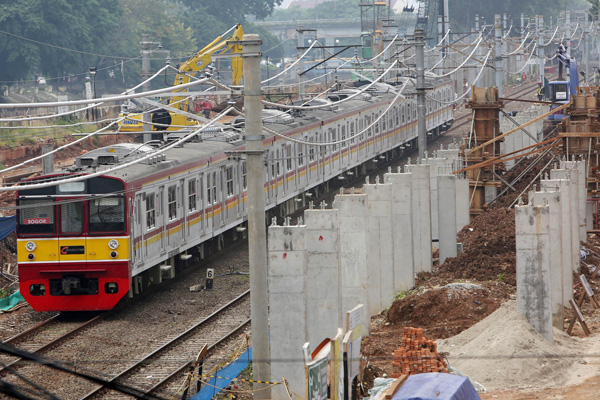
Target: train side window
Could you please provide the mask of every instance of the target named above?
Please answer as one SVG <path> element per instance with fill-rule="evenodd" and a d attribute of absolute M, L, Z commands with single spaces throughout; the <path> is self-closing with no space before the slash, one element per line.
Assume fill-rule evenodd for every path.
<path fill-rule="evenodd" d="M 89 232 L 92 233 L 119 232 L 125 232 L 125 202 L 123 197 L 106 197 L 91 200 L 88 202 L 89 212 Z"/>
<path fill-rule="evenodd" d="M 207 188 L 207 204 L 212 204 L 213 200 L 212 199 L 212 188 L 211 184 L 212 180 L 211 178 L 212 174 L 210 173 L 209 172 L 206 176 Z"/>
<path fill-rule="evenodd" d="M 188 182 L 188 208 L 189 212 L 195 211 L 197 207 L 197 203 L 196 180 L 191 178 Z"/>
<path fill-rule="evenodd" d="M 168 188 L 167 199 L 168 207 L 167 205 L 168 210 L 168 214 L 169 220 L 172 220 L 177 218 L 177 211 L 176 190 L 176 186 L 171 186 L 169 187 Z"/>
<path fill-rule="evenodd" d="M 309 159 L 310 161 L 314 161 L 315 159 L 315 147 L 311 145 L 309 148 Z M 311 142 L 313 141 L 312 139 Z"/>
<path fill-rule="evenodd" d="M 217 183 L 217 177 L 216 172 L 213 172 L 212 175 L 212 191 L 213 195 L 212 202 L 213 204 L 218 202 Z"/>
<path fill-rule="evenodd" d="M 54 209 L 54 204 L 45 199 L 19 199 L 19 222 L 18 229 L 20 234 L 45 234 L 47 235 L 54 234 L 55 230 Z"/>
<path fill-rule="evenodd" d="M 65 203 L 60 206 L 61 214 L 61 222 L 60 229 L 62 234 L 70 235 L 81 234 L 83 231 L 83 214 L 84 214 L 82 202 L 73 202 L 71 203 Z"/>
<path fill-rule="evenodd" d="M 299 166 L 303 166 L 304 164 L 304 145 L 302 144 L 298 144 L 298 164 Z"/>
<path fill-rule="evenodd" d="M 233 167 L 230 166 L 226 168 L 226 183 L 227 197 L 233 196 L 234 192 L 233 177 Z"/>
<path fill-rule="evenodd" d="M 242 165 L 242 185 L 244 190 L 247 189 L 247 167 L 246 162 L 243 162 Z"/>
<path fill-rule="evenodd" d="M 156 218 L 155 199 L 154 194 L 151 193 L 146 196 L 146 226 L 148 230 L 149 230 L 155 227 L 156 223 Z"/>

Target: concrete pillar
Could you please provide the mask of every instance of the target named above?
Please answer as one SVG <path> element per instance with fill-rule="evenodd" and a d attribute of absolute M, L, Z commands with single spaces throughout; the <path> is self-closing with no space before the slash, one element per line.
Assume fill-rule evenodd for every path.
<path fill-rule="evenodd" d="M 320 343 L 323 339 L 334 336 L 338 327 L 344 326 L 343 319 L 344 311 L 341 306 L 341 279 L 339 249 L 338 210 L 334 209 L 306 210 L 304 214 L 306 229 L 306 244 L 307 260 L 306 275 L 307 321 L 308 333 L 307 340 L 311 343 Z"/>
<path fill-rule="evenodd" d="M 565 179 L 569 181 L 568 187 L 570 198 L 570 209 L 571 231 L 571 252 L 573 259 L 571 266 L 572 266 L 574 272 L 579 272 L 580 257 L 579 252 L 580 247 L 578 219 L 579 212 L 578 205 L 578 197 L 579 199 L 577 174 L 567 169 L 552 169 L 550 173 L 550 179 Z"/>
<path fill-rule="evenodd" d="M 586 219 L 587 197 L 587 187 L 586 183 L 587 179 L 586 160 L 579 160 L 577 161 L 561 161 L 561 168 L 573 170 L 577 173 L 579 202 L 579 240 L 582 242 L 587 242 L 587 226 Z"/>
<path fill-rule="evenodd" d="M 368 295 L 368 290 L 370 275 L 367 269 L 367 229 L 368 223 L 367 210 L 368 198 L 366 194 L 354 194 L 352 195 L 336 195 L 334 205 L 339 214 L 340 244 L 340 255 L 342 290 L 342 310 L 350 310 L 359 304 L 364 304 L 363 321 L 363 335 L 367 336 L 370 331 L 370 319 Z"/>
<path fill-rule="evenodd" d="M 541 206 L 548 205 L 549 209 L 549 217 L 550 271 L 552 312 L 552 323 L 555 328 L 563 330 L 563 312 L 565 304 L 563 302 L 563 276 L 562 253 L 562 233 L 560 192 L 556 191 L 531 192 L 532 204 L 535 206 Z M 570 268 L 567 272 L 571 273 Z M 569 241 L 569 238 L 564 239 Z"/>
<path fill-rule="evenodd" d="M 440 245 L 435 240 L 439 240 L 439 236 L 438 193 L 438 183 L 437 179 L 439 167 L 447 162 L 447 161 L 440 158 L 429 158 L 424 160 L 424 164 L 428 164 L 430 167 L 430 184 L 431 218 L 431 226 L 432 246 L 437 248 Z"/>
<path fill-rule="evenodd" d="M 571 209 L 570 186 L 570 180 L 558 179 L 556 180 L 541 180 L 542 189 L 546 191 L 558 191 L 560 195 L 561 211 L 561 254 L 563 295 L 562 300 L 563 304 L 569 304 L 569 300 L 573 298 L 573 266 L 575 255 L 579 261 L 579 251 L 573 252 L 573 243 L 572 239 L 573 223 L 570 213 Z"/>
<path fill-rule="evenodd" d="M 462 176 L 457 176 L 455 181 L 456 185 L 456 228 L 458 233 L 461 230 L 470 223 L 470 208 L 469 185 L 469 180 Z"/>
<path fill-rule="evenodd" d="M 409 164 L 405 166 L 405 172 L 411 173 L 413 178 L 412 184 L 413 192 L 413 243 L 414 249 L 413 253 L 415 265 L 415 273 L 432 271 L 431 220 L 431 205 L 430 182 L 429 173 L 430 169 L 429 165 L 421 165 Z"/>
<path fill-rule="evenodd" d="M 392 184 L 392 232 L 393 242 L 392 246 L 393 252 L 394 288 L 395 294 L 405 290 L 412 289 L 415 285 L 415 278 L 413 248 L 412 195 L 412 174 L 408 173 L 389 173 L 384 176 L 385 182 Z"/>
<path fill-rule="evenodd" d="M 549 206 L 524 206 L 520 205 L 515 207 L 515 215 L 517 271 L 517 304 L 519 310 L 536 330 L 549 341 L 553 343 L 552 311 L 550 269 L 549 210 Z"/>
<path fill-rule="evenodd" d="M 366 184 L 363 188 L 368 197 L 368 220 L 367 241 L 368 257 L 369 289 L 368 287 L 370 313 L 375 315 L 391 304 L 394 298 L 394 278 L 392 227 L 392 184 Z"/>
<path fill-rule="evenodd" d="M 305 281 L 306 267 L 305 235 L 306 231 L 305 226 L 271 226 L 268 230 L 268 268 L 269 302 L 271 369 L 278 376 L 272 376 L 271 381 L 277 381 L 284 375 L 289 381 L 290 388 L 297 393 L 305 393 L 305 373 L 303 363 L 296 361 L 300 358 L 302 346 L 307 340 L 307 330 L 306 285 Z M 272 388 L 273 399 L 287 399 L 285 388 L 278 385 Z"/>
<path fill-rule="evenodd" d="M 453 175 L 438 175 L 437 180 L 439 201 L 438 204 L 439 226 L 439 261 L 440 265 L 444 262 L 447 257 L 457 257 L 456 220 L 456 177 Z"/>

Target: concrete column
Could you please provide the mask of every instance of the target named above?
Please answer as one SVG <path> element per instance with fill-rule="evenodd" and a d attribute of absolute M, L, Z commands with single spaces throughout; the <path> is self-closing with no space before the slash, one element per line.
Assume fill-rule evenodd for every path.
<path fill-rule="evenodd" d="M 569 300 L 573 298 L 573 271 L 574 255 L 576 255 L 579 261 L 579 256 L 578 251 L 574 254 L 572 237 L 573 227 L 573 222 L 570 215 L 571 208 L 570 187 L 570 180 L 560 179 L 558 180 L 541 180 L 542 189 L 546 191 L 558 191 L 560 195 L 561 211 L 561 254 L 563 295 L 562 300 L 563 305 L 569 304 Z"/>
<path fill-rule="evenodd" d="M 563 169 L 552 169 L 550 173 L 550 179 L 565 179 L 569 181 L 568 188 L 570 199 L 570 208 L 571 232 L 571 243 L 572 267 L 574 272 L 579 272 L 580 257 L 579 252 L 580 247 L 578 219 L 579 212 L 578 207 L 578 197 L 579 199 L 577 174 L 572 172 L 571 170 Z"/>
<path fill-rule="evenodd" d="M 367 240 L 368 258 L 367 263 L 370 276 L 368 289 L 370 313 L 375 314 L 392 304 L 394 296 L 394 277 L 392 227 L 392 184 L 366 184 L 363 188 L 368 197 L 368 223 Z"/>
<path fill-rule="evenodd" d="M 278 375 L 271 377 L 271 381 L 278 381 L 283 375 L 289 380 L 290 388 L 297 393 L 305 393 L 305 373 L 303 363 L 298 362 L 302 351 L 302 346 L 307 340 L 307 330 L 306 285 L 305 281 L 306 267 L 305 235 L 306 231 L 305 226 L 271 226 L 268 230 L 268 278 L 270 305 L 269 309 L 270 327 L 271 370 Z M 278 385 L 272 388 L 272 395 L 274 399 L 282 400 L 287 398 L 285 388 Z"/>
<path fill-rule="evenodd" d="M 323 339 L 334 336 L 338 327 L 344 326 L 343 319 L 344 311 L 341 307 L 341 279 L 339 249 L 338 210 L 334 209 L 320 210 L 306 210 L 304 214 L 306 227 L 306 241 L 307 263 L 306 272 L 307 324 L 308 332 L 307 341 L 314 343 L 320 343 Z"/>
<path fill-rule="evenodd" d="M 432 271 L 431 221 L 431 214 L 430 173 L 430 169 L 429 165 L 421 165 L 409 164 L 405 166 L 405 172 L 412 173 L 413 207 L 413 245 L 414 249 L 413 253 L 415 265 L 415 273 Z"/>
<path fill-rule="evenodd" d="M 536 330 L 549 341 L 553 343 L 552 310 L 550 268 L 549 210 L 549 206 L 524 206 L 520 205 L 515 207 L 515 215 L 517 271 L 517 304 L 519 310 Z"/>
<path fill-rule="evenodd" d="M 336 195 L 334 205 L 339 214 L 341 275 L 342 287 L 342 310 L 350 310 L 359 304 L 364 304 L 363 321 L 363 335 L 367 336 L 370 331 L 370 319 L 368 295 L 368 290 L 370 275 L 367 269 L 367 230 L 368 222 L 367 211 L 368 197 L 364 194 L 356 194 L 352 195 Z"/>
<path fill-rule="evenodd" d="M 587 224 L 586 219 L 587 197 L 587 187 L 586 183 L 587 179 L 586 160 L 579 160 L 577 161 L 561 161 L 561 168 L 576 171 L 577 175 L 578 183 L 579 207 L 579 240 L 582 242 L 587 242 Z"/>
<path fill-rule="evenodd" d="M 469 185 L 469 180 L 461 176 L 457 176 L 455 181 L 456 187 L 456 229 L 457 233 L 470 223 L 470 208 Z"/>
<path fill-rule="evenodd" d="M 394 279 L 394 289 L 395 293 L 410 289 L 415 286 L 415 278 L 413 248 L 412 193 L 412 174 L 408 173 L 389 173 L 384 176 L 384 182 L 392 184 L 392 223 Z"/>
<path fill-rule="evenodd" d="M 438 204 L 439 226 L 439 261 L 440 265 L 444 262 L 447 257 L 457 257 L 457 249 L 456 228 L 457 224 L 456 219 L 456 177 L 453 175 L 438 175 L 437 179 L 439 200 Z"/>
<path fill-rule="evenodd" d="M 439 240 L 439 235 L 438 192 L 438 179 L 437 181 L 439 167 L 448 161 L 440 158 L 428 158 L 423 161 L 424 164 L 428 164 L 430 167 L 430 185 L 431 217 L 431 235 L 433 240 L 431 245 L 436 248 L 440 245 L 434 240 Z"/>
<path fill-rule="evenodd" d="M 532 204 L 535 206 L 541 206 L 548 205 L 549 211 L 550 274 L 551 287 L 552 315 L 552 323 L 555 328 L 563 330 L 563 310 L 565 305 L 563 302 L 563 276 L 562 253 L 562 233 L 560 192 L 556 191 L 531 192 Z M 569 240 L 569 238 L 564 239 Z"/>

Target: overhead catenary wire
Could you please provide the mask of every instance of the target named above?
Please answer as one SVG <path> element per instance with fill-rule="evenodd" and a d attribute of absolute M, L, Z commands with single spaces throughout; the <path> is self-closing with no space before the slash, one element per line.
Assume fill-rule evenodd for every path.
<path fill-rule="evenodd" d="M 362 135 L 369 130 L 383 118 L 402 95 L 402 91 L 406 86 L 409 80 L 407 80 L 387 107 L 372 123 L 359 132 L 346 138 L 335 141 L 327 142 L 314 142 L 296 139 L 277 132 L 271 129 L 264 127 L 263 128 L 265 131 L 283 139 L 299 144 L 304 144 L 304 145 L 325 147 L 326 146 L 331 146 L 341 144 L 352 140 Z M 241 112 L 240 115 L 244 115 Z"/>
<path fill-rule="evenodd" d="M 449 102 L 444 101 L 436 99 L 428 95 L 425 97 L 436 102 L 444 104 L 455 104 L 458 102 L 468 94 L 479 79 L 483 72 L 483 71 L 492 52 L 491 48 L 487 54 L 484 61 L 483 62 L 479 72 L 472 84 L 470 84 L 468 89 L 460 96 L 454 99 L 453 101 Z"/>
<path fill-rule="evenodd" d="M 509 56 L 515 54 L 522 48 L 530 34 L 528 31 L 525 37 L 517 48 L 512 52 L 504 54 L 503 52 L 502 56 Z"/>
<path fill-rule="evenodd" d="M 522 72 L 527 66 L 533 55 L 537 46 L 537 43 L 535 43 L 533 49 L 532 49 L 528 59 L 524 64 L 522 68 L 519 70 L 515 72 L 509 71 L 507 69 L 503 68 L 501 69 L 510 74 L 518 74 Z"/>
<path fill-rule="evenodd" d="M 61 179 L 49 182 L 37 184 L 23 184 L 11 186 L 0 185 L 0 192 L 43 188 L 71 182 L 76 182 L 86 180 L 128 167 L 139 163 L 164 152 L 187 141 L 191 137 L 200 133 L 211 126 L 234 109 L 233 107 L 229 107 L 208 123 L 166 146 L 139 158 L 138 158 L 133 161 L 90 174 L 69 178 Z"/>
<path fill-rule="evenodd" d="M 464 61 L 458 66 L 453 70 L 447 73 L 441 74 L 435 74 L 436 77 L 444 77 L 449 76 L 457 71 L 465 65 L 471 58 L 481 43 L 483 39 L 484 38 L 480 37 L 475 47 Z"/>
<path fill-rule="evenodd" d="M 312 106 L 301 106 L 285 105 L 277 103 L 270 102 L 265 100 L 261 100 L 263 104 L 273 107 L 277 107 L 289 109 L 305 110 L 325 108 L 334 105 L 342 103 L 351 99 L 361 94 L 367 90 L 384 77 L 392 68 L 396 66 L 397 60 L 380 75 L 371 83 L 364 88 L 349 96 L 336 102 L 330 103 L 326 105 Z"/>

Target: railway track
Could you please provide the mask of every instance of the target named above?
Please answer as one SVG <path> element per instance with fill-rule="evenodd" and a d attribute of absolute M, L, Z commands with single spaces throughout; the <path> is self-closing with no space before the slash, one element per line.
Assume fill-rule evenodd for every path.
<path fill-rule="evenodd" d="M 18 334 L 4 341 L 5 344 L 9 344 L 31 353 L 41 354 L 63 342 L 85 329 L 90 327 L 99 322 L 103 315 L 97 315 L 91 318 L 83 318 L 80 316 L 73 320 L 69 320 L 62 314 L 58 314 L 25 331 Z M 14 367 L 23 359 L 0 353 L 0 377 L 5 376 Z"/>
<path fill-rule="evenodd" d="M 250 299 L 248 290 L 184 332 L 173 337 L 167 337 L 159 347 L 110 379 L 110 382 L 122 382 L 148 393 L 155 392 L 163 388 L 170 382 L 188 369 L 191 362 L 206 344 L 209 352 L 221 343 L 230 338 L 250 323 L 249 310 Z M 113 392 L 101 386 L 97 387 L 81 398 L 81 400 L 100 398 L 123 399 L 131 397 Z"/>

